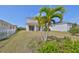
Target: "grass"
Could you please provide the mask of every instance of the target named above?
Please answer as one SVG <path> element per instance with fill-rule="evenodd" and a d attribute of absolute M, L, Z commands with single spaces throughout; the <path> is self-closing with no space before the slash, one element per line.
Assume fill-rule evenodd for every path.
<path fill-rule="evenodd" d="M 35 40 L 36 41 L 41 41 L 36 39 L 39 38 L 41 38 L 37 35 L 36 31 L 35 33 L 32 32 L 20 31 L 18 32 L 12 36 L 10 38 L 3 41 L 0 41 L 0 46 L 3 46 L 0 48 L 0 52 L 34 52 L 32 48 L 31 50 L 28 46 L 32 43 L 31 42 Z"/>
<path fill-rule="evenodd" d="M 42 41 L 41 41 L 41 36 L 39 31 L 38 32 L 31 32 L 31 31 L 30 32 L 27 32 L 23 30 L 16 33 L 16 34 L 12 35 L 10 38 L 6 39 L 6 40 L 0 41 L 0 52 L 6 52 L 6 53 L 9 52 L 12 53 L 12 52 L 16 52 L 16 53 L 18 52 L 21 53 L 21 52 L 28 52 L 29 54 L 30 52 L 39 52 L 37 51 L 40 46 L 42 44 Z M 66 33 L 66 32 L 49 32 L 49 36 L 55 36 L 59 38 L 64 38 L 64 36 L 70 37 L 71 38 L 71 40 L 78 40 L 79 38 L 78 36 L 73 36 L 70 33 Z M 54 42 L 52 41 L 54 46 L 56 43 L 55 43 L 56 41 L 54 41 Z M 56 47 L 53 47 L 53 48 L 56 48 Z M 52 39 L 53 40 L 53 39 Z M 78 44 L 77 45 L 78 45 Z M 76 45 L 75 45 L 76 46 Z"/>

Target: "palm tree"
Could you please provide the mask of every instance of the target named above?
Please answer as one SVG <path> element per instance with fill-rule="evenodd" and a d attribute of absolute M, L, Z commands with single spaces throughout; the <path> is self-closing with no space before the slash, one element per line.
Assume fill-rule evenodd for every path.
<path fill-rule="evenodd" d="M 39 29 L 40 30 L 43 24 L 42 21 L 43 21 L 41 15 L 39 13 L 39 15 L 34 17 L 34 20 L 38 21 L 38 25 Z"/>
<path fill-rule="evenodd" d="M 39 15 L 34 17 L 33 19 L 37 21 L 38 21 L 38 25 L 39 29 L 41 32 L 41 37 L 44 41 L 44 36 L 42 32 L 43 30 L 44 25 L 45 27 L 45 19 L 47 18 L 43 16 L 42 18 L 40 14 Z"/>
<path fill-rule="evenodd" d="M 55 8 L 44 7 L 40 9 L 40 14 L 41 16 L 40 17 L 44 17 L 47 18 L 43 20 L 45 20 L 45 29 L 47 29 L 46 32 L 50 31 L 49 30 L 49 26 L 53 23 L 50 22 L 56 23 L 55 19 L 53 18 L 59 18 L 59 22 L 61 22 L 63 18 L 63 14 L 65 10 L 64 11 L 64 7 L 60 6 L 59 6 Z M 47 34 L 45 39 L 46 41 L 47 39 Z M 46 14 L 43 16 L 42 15 L 44 13 Z"/>

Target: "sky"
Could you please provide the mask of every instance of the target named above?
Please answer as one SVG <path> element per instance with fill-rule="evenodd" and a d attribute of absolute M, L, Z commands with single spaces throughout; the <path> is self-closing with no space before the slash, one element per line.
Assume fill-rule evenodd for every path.
<path fill-rule="evenodd" d="M 41 7 L 44 7 L 44 5 L 0 5 L 0 19 L 6 21 L 10 23 L 18 26 L 25 27 L 27 21 L 28 21 L 27 17 L 32 17 L 37 15 L 38 14 Z M 67 5 L 62 7 L 66 8 L 65 9 L 65 11 L 63 19 L 64 22 L 68 22 L 75 23 L 79 24 L 79 5 Z M 56 5 L 52 5 L 49 7 L 54 8 L 56 7 Z"/>

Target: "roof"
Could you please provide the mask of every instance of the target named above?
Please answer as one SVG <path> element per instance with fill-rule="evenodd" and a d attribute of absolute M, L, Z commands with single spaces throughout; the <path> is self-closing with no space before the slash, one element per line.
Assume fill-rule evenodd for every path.
<path fill-rule="evenodd" d="M 34 20 L 28 20 L 27 23 L 29 25 L 38 25 L 38 21 Z"/>
<path fill-rule="evenodd" d="M 8 25 L 13 25 L 13 24 L 7 22 L 1 19 L 0 18 L 0 22 L 1 22 Z M 14 25 L 14 26 L 15 26 L 16 25 Z"/>
<path fill-rule="evenodd" d="M 31 19 L 27 21 L 27 24 L 30 25 L 38 25 L 38 22 L 35 20 L 34 20 Z M 66 22 L 62 21 L 61 23 L 57 23 L 54 25 L 61 24 L 67 24 L 72 25 L 73 23 Z"/>

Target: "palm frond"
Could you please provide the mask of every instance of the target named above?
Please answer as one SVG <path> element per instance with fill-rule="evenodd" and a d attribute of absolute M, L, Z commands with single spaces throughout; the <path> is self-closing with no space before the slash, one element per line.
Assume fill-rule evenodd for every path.
<path fill-rule="evenodd" d="M 57 13 L 53 15 L 52 14 L 52 18 L 57 18 L 55 17 L 59 18 L 59 22 L 61 22 L 63 18 L 63 14 Z"/>
<path fill-rule="evenodd" d="M 55 20 L 51 20 L 51 22 L 53 22 L 53 24 L 56 24 L 56 21 Z M 52 23 L 51 23 L 51 24 L 52 24 Z"/>
<path fill-rule="evenodd" d="M 40 9 L 40 14 L 46 13 L 46 17 L 49 13 L 49 8 L 45 7 L 44 7 Z"/>
<path fill-rule="evenodd" d="M 65 11 L 64 7 L 60 6 L 59 6 L 55 8 L 55 11 L 60 11 L 58 12 L 64 13 Z"/>

